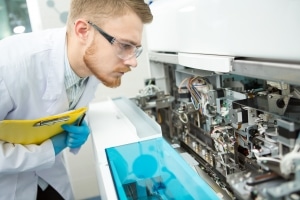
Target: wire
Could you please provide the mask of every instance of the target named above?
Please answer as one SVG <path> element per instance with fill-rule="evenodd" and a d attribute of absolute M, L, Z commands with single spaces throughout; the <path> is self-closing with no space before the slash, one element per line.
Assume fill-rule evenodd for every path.
<path fill-rule="evenodd" d="M 195 109 L 195 110 L 199 110 L 201 105 L 198 101 L 197 106 L 193 97 L 191 97 L 191 101 Z"/>
<path fill-rule="evenodd" d="M 187 117 L 186 113 L 183 113 L 179 115 L 179 118 L 181 122 L 185 124 L 188 123 L 188 115 Z"/>
<path fill-rule="evenodd" d="M 194 76 L 196 77 L 191 77 L 183 79 L 178 88 L 178 92 L 181 93 L 182 91 L 183 86 L 185 86 L 189 92 L 191 96 L 191 101 L 196 111 L 197 110 L 202 111 L 203 107 L 204 106 L 200 106 L 205 104 L 207 100 L 207 95 L 201 90 L 205 90 L 206 87 L 207 91 L 210 87 L 209 84 L 204 78 L 199 76 Z"/>
<path fill-rule="evenodd" d="M 217 131 L 222 131 L 230 129 L 232 129 L 232 127 L 230 126 L 223 126 L 219 127 L 214 127 L 213 131 L 210 133 L 213 134 Z"/>
<path fill-rule="evenodd" d="M 178 92 L 181 93 L 181 89 L 183 85 L 189 78 L 184 78 L 186 79 L 183 79 L 181 83 L 180 83 L 178 88 Z"/>

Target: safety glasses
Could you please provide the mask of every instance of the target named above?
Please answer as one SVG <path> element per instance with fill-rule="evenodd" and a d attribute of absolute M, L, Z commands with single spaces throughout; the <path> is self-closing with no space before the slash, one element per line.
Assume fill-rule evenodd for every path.
<path fill-rule="evenodd" d="M 108 34 L 99 27 L 93 23 L 89 21 L 87 22 L 93 27 L 113 46 L 115 50 L 116 54 L 120 59 L 125 60 L 131 59 L 131 58 L 135 56 L 136 58 L 141 54 L 143 50 L 142 46 L 135 46 L 131 44 L 118 41 L 116 38 Z"/>

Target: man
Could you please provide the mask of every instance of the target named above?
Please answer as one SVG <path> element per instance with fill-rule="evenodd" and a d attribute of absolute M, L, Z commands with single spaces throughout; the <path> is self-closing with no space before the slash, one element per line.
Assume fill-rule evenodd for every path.
<path fill-rule="evenodd" d="M 152 21 L 152 15 L 148 6 L 143 0 L 73 0 L 71 4 L 67 27 L 67 29 L 57 29 L 12 36 L 0 41 L 0 120 L 23 119 L 33 119 L 61 113 L 68 110 L 88 105 L 89 101 L 93 98 L 96 87 L 99 81 L 109 87 L 118 87 L 121 83 L 121 77 L 133 67 L 137 66 L 137 58 L 142 51 L 141 42 L 143 25 Z M 39 199 L 74 199 L 63 161 L 61 151 L 66 148 L 79 148 L 86 140 L 89 134 L 89 129 L 85 121 L 81 126 L 71 125 L 61 126 L 65 131 L 38 145 L 34 144 L 26 145 L 14 144 L 0 140 L 0 200 Z"/>

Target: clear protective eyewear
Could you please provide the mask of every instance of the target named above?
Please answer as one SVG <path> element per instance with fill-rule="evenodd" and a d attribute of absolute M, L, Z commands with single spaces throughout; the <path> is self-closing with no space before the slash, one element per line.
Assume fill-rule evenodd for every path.
<path fill-rule="evenodd" d="M 116 54 L 120 59 L 125 60 L 131 59 L 131 58 L 135 56 L 136 58 L 141 54 L 143 50 L 142 46 L 135 46 L 131 44 L 127 43 L 124 43 L 119 41 L 114 37 L 110 35 L 105 32 L 99 27 L 93 23 L 89 21 L 87 22 L 98 31 L 103 37 L 107 39 L 107 41 L 113 45 L 116 51 Z"/>

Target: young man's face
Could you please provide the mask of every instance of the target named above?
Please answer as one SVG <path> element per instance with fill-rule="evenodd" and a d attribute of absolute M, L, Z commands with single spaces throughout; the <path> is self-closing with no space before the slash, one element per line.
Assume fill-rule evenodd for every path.
<path fill-rule="evenodd" d="M 129 13 L 125 15 L 120 17 L 109 19 L 103 26 L 99 27 L 105 32 L 118 40 L 112 44 L 101 34 L 94 27 L 94 39 L 92 43 L 86 50 L 84 56 L 84 62 L 86 66 L 92 73 L 95 76 L 107 86 L 110 87 L 118 87 L 121 83 L 121 77 L 127 72 L 131 70 L 130 66 L 131 67 L 137 67 L 137 61 L 135 56 L 128 59 L 122 59 L 120 55 L 126 55 L 126 51 L 121 51 L 118 45 L 121 45 L 122 47 L 131 46 L 129 44 L 136 46 L 141 46 L 142 33 L 143 29 L 143 24 L 136 14 L 132 13 Z"/>

